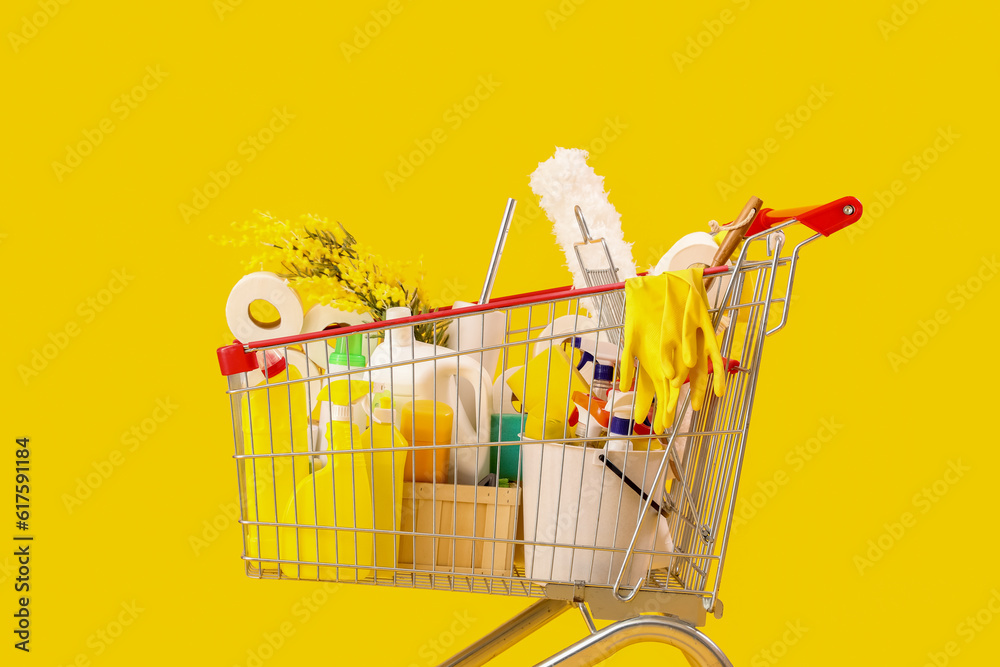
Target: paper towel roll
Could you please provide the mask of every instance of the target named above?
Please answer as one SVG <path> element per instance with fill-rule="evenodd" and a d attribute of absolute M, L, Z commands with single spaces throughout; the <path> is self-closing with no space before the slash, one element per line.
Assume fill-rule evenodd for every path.
<path fill-rule="evenodd" d="M 715 255 L 719 247 L 712 236 L 706 232 L 693 232 L 680 238 L 663 256 L 649 275 L 657 275 L 670 271 L 685 270 L 697 264 L 711 266 Z M 725 294 L 732 277 L 727 275 L 717 278 L 713 283 L 709 292 L 710 308 L 717 308 Z"/>
<path fill-rule="evenodd" d="M 353 325 L 372 322 L 371 314 L 346 311 L 327 305 L 315 305 L 305 313 L 301 333 L 317 333 L 334 324 L 342 324 Z M 324 340 L 304 344 L 306 353 L 312 361 L 326 371 L 329 367 L 329 354 L 333 351 L 333 347 Z M 367 334 L 365 334 L 365 342 L 362 347 L 363 353 L 367 358 L 370 354 L 367 341 Z M 335 340 L 331 338 L 327 340 Z"/>
<path fill-rule="evenodd" d="M 240 279 L 231 291 L 226 304 L 226 315 L 227 323 L 234 337 L 241 342 L 245 343 L 293 335 L 301 332 L 304 317 L 301 302 L 298 296 L 285 280 L 273 273 L 261 271 L 249 274 Z M 273 324 L 256 322 L 251 316 L 249 310 L 250 304 L 257 300 L 263 300 L 270 304 L 278 311 L 280 320 Z"/>
<path fill-rule="evenodd" d="M 480 350 L 485 347 L 498 346 L 503 345 L 506 334 L 506 311 L 494 311 L 456 317 L 448 326 L 448 347 L 457 351 Z M 474 352 L 468 355 L 483 367 L 492 379 L 495 375 L 499 358 L 502 350 L 498 348 L 481 352 Z M 456 309 L 476 305 L 465 301 L 456 301 L 452 307 Z"/>

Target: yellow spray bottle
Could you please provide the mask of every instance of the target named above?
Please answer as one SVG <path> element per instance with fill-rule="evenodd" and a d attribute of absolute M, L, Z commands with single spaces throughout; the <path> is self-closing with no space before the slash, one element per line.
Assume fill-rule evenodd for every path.
<path fill-rule="evenodd" d="M 263 356 L 263 369 L 266 376 L 241 403 L 245 455 L 284 454 L 309 451 L 309 423 L 306 390 L 300 374 L 293 366 L 286 366 L 284 355 L 268 350 Z M 244 470 L 248 521 L 274 524 L 285 508 L 297 484 L 309 474 L 308 456 L 256 456 L 244 460 Z M 261 559 L 260 568 L 275 568 L 278 555 L 277 530 L 274 526 L 250 525 L 246 528 L 247 557 Z M 287 384 L 268 386 L 279 382 Z"/>
<path fill-rule="evenodd" d="M 374 504 L 374 526 L 377 531 L 397 531 L 401 530 L 404 471 L 407 454 L 404 448 L 409 445 L 395 424 L 395 413 L 391 407 L 391 397 L 387 393 L 378 398 L 378 407 L 373 408 L 371 429 L 360 439 L 376 451 L 369 455 L 368 464 Z M 375 536 L 375 564 L 381 568 L 396 568 L 398 551 L 397 544 L 399 536 L 391 532 L 377 532 Z M 378 576 L 392 578 L 392 573 L 387 570 L 378 572 Z"/>
<path fill-rule="evenodd" d="M 319 527 L 313 528 L 284 529 L 281 540 L 282 560 L 353 566 L 371 566 L 373 562 L 373 514 L 372 489 L 369 479 L 369 456 L 364 453 L 351 453 L 353 449 L 366 449 L 369 444 L 352 421 L 352 402 L 367 396 L 371 383 L 344 379 L 332 382 L 328 387 L 328 398 L 333 404 L 331 419 L 327 433 L 332 449 L 327 465 L 305 478 L 297 486 L 295 496 L 288 505 L 282 522 Z M 347 581 L 367 578 L 372 573 L 370 569 L 282 563 L 282 572 L 292 577 Z"/>

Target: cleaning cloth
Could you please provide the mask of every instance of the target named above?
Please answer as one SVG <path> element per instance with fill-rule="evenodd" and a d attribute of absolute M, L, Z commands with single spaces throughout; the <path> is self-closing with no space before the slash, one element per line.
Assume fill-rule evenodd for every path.
<path fill-rule="evenodd" d="M 625 307 L 624 340 L 621 386 L 628 387 L 636 379 L 634 419 L 641 422 L 648 413 L 654 396 L 658 400 L 653 425 L 654 432 L 662 433 L 672 425 L 681 388 L 685 380 L 690 380 L 691 406 L 695 411 L 701 409 L 708 380 L 708 359 L 717 370 L 725 367 L 709 315 L 701 268 L 696 268 L 630 279 L 625 282 Z M 713 388 L 716 396 L 722 396 L 725 388 L 725 372 L 713 374 Z M 638 360 L 638 371 L 633 366 L 633 359 Z"/>

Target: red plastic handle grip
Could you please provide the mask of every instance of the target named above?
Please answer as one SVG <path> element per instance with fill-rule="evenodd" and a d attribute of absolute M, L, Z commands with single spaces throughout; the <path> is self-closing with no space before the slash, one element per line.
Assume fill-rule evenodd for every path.
<path fill-rule="evenodd" d="M 859 200 L 854 197 L 843 197 L 832 202 L 819 206 L 794 208 L 778 210 L 765 208 L 761 210 L 746 233 L 747 237 L 770 228 L 774 225 L 793 219 L 797 220 L 815 232 L 827 236 L 856 222 L 862 216 L 862 206 Z"/>

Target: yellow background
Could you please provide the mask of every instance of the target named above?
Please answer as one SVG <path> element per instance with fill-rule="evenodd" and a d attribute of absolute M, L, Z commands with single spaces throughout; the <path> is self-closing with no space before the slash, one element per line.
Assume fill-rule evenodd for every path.
<path fill-rule="evenodd" d="M 32 438 L 32 653 L 15 652 L 9 628 L 15 601 L 7 546 L 0 553 L 2 664 L 247 664 L 269 634 L 292 630 L 264 665 L 360 664 L 428 665 L 475 639 L 527 604 L 521 599 L 343 586 L 328 594 L 314 584 L 249 580 L 242 572 L 239 532 L 224 510 L 237 497 L 230 424 L 214 349 L 230 340 L 222 311 L 243 255 L 208 240 L 258 208 L 288 218 L 310 211 L 339 221 L 388 256 L 425 256 L 433 296 L 475 300 L 507 196 L 521 201 L 494 292 L 498 295 L 568 283 L 560 253 L 527 185 L 527 175 L 558 146 L 591 148 L 640 265 L 651 265 L 678 236 L 733 217 L 751 193 L 779 209 L 855 195 L 867 205 L 861 234 L 842 233 L 809 247 L 800 271 L 789 328 L 769 340 L 739 499 L 748 502 L 777 475 L 786 480 L 735 533 L 723 585 L 726 616 L 706 627 L 737 665 L 921 664 L 951 648 L 950 665 L 989 665 L 1000 650 L 1000 622 L 960 625 L 987 605 L 1000 583 L 997 571 L 995 391 L 991 361 L 999 286 L 987 264 L 1000 240 L 990 193 L 996 188 L 996 6 L 930 1 L 631 3 L 600 2 L 420 3 L 406 0 L 358 53 L 343 50 L 389 2 L 274 4 L 257 1 L 148 3 L 12 0 L 3 4 L 4 196 L 0 250 L 7 314 L 3 331 L 3 458 L 12 459 L 16 435 Z M 502 664 L 530 664 L 583 636 L 583 622 L 569 613 L 509 653 Z M 446 139 L 393 191 L 384 176 L 438 128 Z M 188 222 L 181 211 L 232 160 L 240 171 Z M 677 653 L 649 646 L 629 649 L 607 664 L 683 664 Z M 65 497 L 112 456 L 121 464 L 80 504 L 67 508 Z M 294 116 L 251 161 L 243 143 L 268 125 L 276 108 Z M 177 406 L 134 451 L 121 438 L 155 414 L 158 399 Z M 114 128 L 68 173 L 53 166 L 103 124 Z M 476 92 L 481 76 L 498 84 L 457 127 L 444 114 Z M 98 639 L 132 602 L 142 610 L 110 645 Z M 880 537 L 888 549 L 860 573 L 858 561 Z M 800 467 L 794 451 L 823 436 L 827 441 Z M 726 197 L 719 190 L 736 169 L 747 178 Z M 898 539 L 888 532 L 906 511 L 914 517 Z M 13 511 L 4 508 L 0 536 L 9 545 Z M 4 503 L 10 503 L 11 466 L 1 466 Z M 23 372 L 45 348 L 50 354 L 35 376 Z M 747 163 L 765 144 L 774 148 L 762 166 Z M 306 620 L 300 601 L 325 598 Z M 900 364 L 905 339 L 921 346 Z M 969 469 L 943 482 L 950 462 Z M 938 482 L 933 503 L 914 497 Z M 926 152 L 934 161 L 921 170 L 911 159 Z M 786 643 L 788 623 L 808 630 Z"/>

